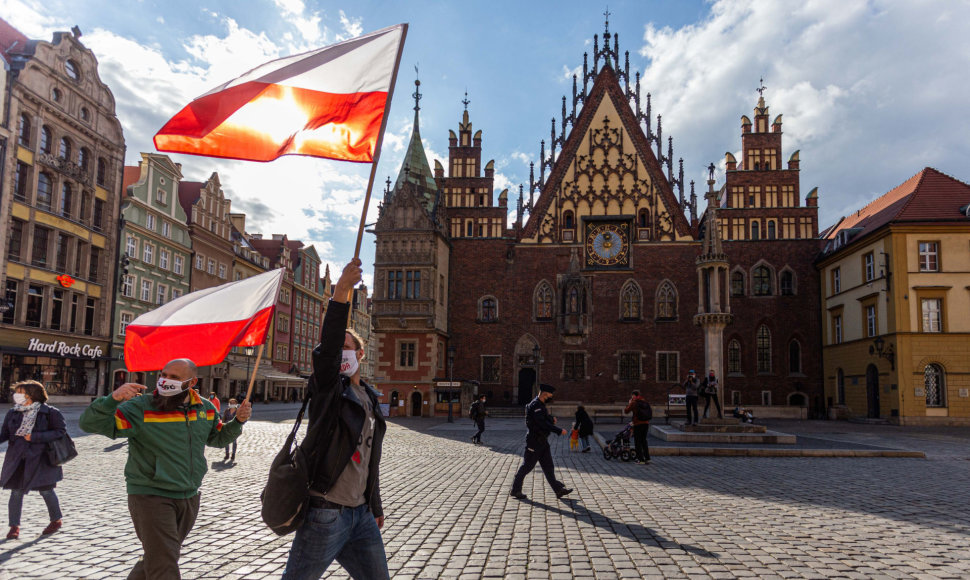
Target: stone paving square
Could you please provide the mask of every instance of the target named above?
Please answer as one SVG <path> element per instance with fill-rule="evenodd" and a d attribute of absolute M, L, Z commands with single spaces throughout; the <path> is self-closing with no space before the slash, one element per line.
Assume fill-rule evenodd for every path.
<path fill-rule="evenodd" d="M 966 429 L 866 426 L 835 422 L 794 422 L 776 426 L 780 430 L 851 445 L 874 445 L 925 451 L 927 458 L 804 458 L 656 456 L 649 466 L 604 460 L 601 454 L 569 452 L 567 438 L 551 438 L 558 478 L 576 490 L 567 500 L 557 500 L 538 470 L 526 479 L 527 502 L 508 497 L 511 480 L 521 460 L 525 431 L 522 419 L 489 419 L 482 447 L 469 443 L 475 425 L 461 418 L 451 425 L 439 419 L 397 419 L 390 421 L 382 466 L 382 490 L 387 518 L 383 532 L 393 578 L 970 578 L 970 508 L 966 499 L 970 481 L 970 435 Z M 48 517 L 37 493 L 26 496 L 21 539 L 0 541 L 0 580 L 124 578 L 141 551 L 127 512 L 123 474 L 126 443 L 80 433 L 76 427 L 80 406 L 63 409 L 81 455 L 65 467 L 65 479 L 57 488 L 64 514 L 64 529 L 50 537 L 39 537 Z M 258 496 L 270 461 L 288 431 L 296 406 L 271 405 L 257 408 L 240 441 L 236 465 L 222 465 L 222 449 L 207 450 L 211 470 L 203 483 L 200 516 L 184 547 L 181 565 L 183 578 L 280 578 L 292 537 L 277 538 L 260 520 Z M 335 563 L 324 578 L 347 577 Z M 602 436 L 612 437 L 615 425 L 597 428 Z"/>

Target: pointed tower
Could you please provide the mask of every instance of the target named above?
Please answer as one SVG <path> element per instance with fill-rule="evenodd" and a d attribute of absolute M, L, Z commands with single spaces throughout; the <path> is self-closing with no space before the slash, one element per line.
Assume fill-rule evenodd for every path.
<path fill-rule="evenodd" d="M 375 381 L 389 397 L 392 413 L 410 416 L 430 416 L 434 414 L 434 378 L 444 376 L 444 355 L 448 337 L 448 301 L 445 293 L 448 286 L 450 251 L 441 194 L 435 180 L 422 144 L 419 128 L 420 81 L 416 81 L 413 132 L 397 178 L 385 195 L 374 231 L 376 241 L 372 322 L 374 339 L 378 341 Z"/>
<path fill-rule="evenodd" d="M 729 261 L 723 250 L 717 214 L 718 206 L 718 194 L 714 189 L 715 180 L 714 175 L 715 167 L 713 162 L 709 167 L 708 191 L 705 195 L 707 206 L 702 228 L 702 250 L 696 261 L 698 276 L 698 309 L 694 319 L 694 324 L 700 326 L 704 332 L 705 367 L 702 375 L 713 369 L 719 379 L 723 377 L 723 337 L 724 329 L 732 320 L 728 282 Z M 723 388 L 723 380 L 720 380 L 719 389 Z M 719 393 L 720 400 L 724 400 L 723 393 Z"/>

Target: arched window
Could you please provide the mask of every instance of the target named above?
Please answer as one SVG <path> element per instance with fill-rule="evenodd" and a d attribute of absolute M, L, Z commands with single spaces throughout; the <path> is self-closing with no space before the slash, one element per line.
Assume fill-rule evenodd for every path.
<path fill-rule="evenodd" d="M 649 226 L 650 213 L 649 210 L 644 208 L 639 211 L 638 216 L 638 228 L 648 228 Z"/>
<path fill-rule="evenodd" d="M 673 320 L 677 318 L 677 296 L 676 291 L 672 283 L 668 281 L 664 281 L 658 289 L 656 299 L 656 318 L 660 320 Z"/>
<path fill-rule="evenodd" d="M 52 135 L 51 130 L 47 127 L 43 125 L 41 133 L 40 150 L 45 153 L 50 153 L 52 144 L 51 143 L 52 139 Z"/>
<path fill-rule="evenodd" d="M 771 337 L 770 332 L 765 325 L 761 325 L 757 332 L 757 367 L 758 373 L 771 373 Z"/>
<path fill-rule="evenodd" d="M 573 213 L 572 211 L 566 210 L 563 215 L 563 227 L 566 229 L 572 229 L 575 227 Z"/>
<path fill-rule="evenodd" d="M 20 117 L 18 132 L 18 144 L 24 147 L 30 147 L 30 140 L 31 124 L 29 116 L 23 113 Z"/>
<path fill-rule="evenodd" d="M 497 301 L 494 297 L 488 296 L 490 297 L 483 297 L 479 302 L 479 320 L 483 322 L 494 322 L 498 320 L 498 312 Z"/>
<path fill-rule="evenodd" d="M 785 270 L 780 277 L 780 291 L 781 295 L 788 295 L 786 296 L 794 295 L 794 276 L 791 271 Z"/>
<path fill-rule="evenodd" d="M 733 338 L 728 345 L 728 373 L 741 373 L 741 347 L 739 341 Z"/>
<path fill-rule="evenodd" d="M 536 320 L 551 320 L 553 316 L 553 293 L 551 285 L 547 282 L 543 281 L 538 285 L 534 294 L 534 310 Z"/>
<path fill-rule="evenodd" d="M 776 239 L 776 224 L 774 220 L 769 220 L 767 223 L 767 229 L 766 233 L 767 239 L 772 240 Z"/>
<path fill-rule="evenodd" d="M 87 172 L 89 168 L 90 162 L 90 151 L 84 147 L 80 147 L 78 154 L 78 164 L 82 170 L 82 171 Z"/>
<path fill-rule="evenodd" d="M 801 352 L 800 343 L 796 340 L 792 340 L 789 344 L 789 350 L 788 354 L 789 358 L 789 374 L 801 374 Z"/>
<path fill-rule="evenodd" d="M 36 200 L 36 206 L 51 212 L 52 200 L 52 181 L 50 176 L 47 172 L 43 172 L 38 175 L 37 195 Z"/>
<path fill-rule="evenodd" d="M 70 218 L 72 214 L 73 200 L 73 190 L 70 184 L 65 181 L 62 185 L 62 189 L 60 203 L 60 208 L 59 212 L 62 216 Z"/>
<path fill-rule="evenodd" d="M 739 271 L 734 271 L 731 275 L 731 296 L 744 296 L 744 276 L 743 272 Z"/>
<path fill-rule="evenodd" d="M 98 185 L 104 186 L 106 182 L 106 175 L 107 169 L 106 162 L 103 158 L 99 158 L 97 164 L 97 172 L 96 181 Z"/>
<path fill-rule="evenodd" d="M 62 159 L 70 159 L 71 155 L 71 145 L 70 140 L 66 137 L 61 137 L 59 144 L 59 152 L 58 156 Z"/>
<path fill-rule="evenodd" d="M 753 276 L 753 294 L 757 296 L 766 296 L 772 294 L 771 281 L 771 272 L 768 267 L 763 265 L 755 268 Z"/>
<path fill-rule="evenodd" d="M 943 407 L 946 405 L 945 394 L 946 390 L 945 383 L 945 375 L 941 366 L 936 364 L 930 364 L 925 367 L 924 374 L 924 387 L 927 407 Z"/>
<path fill-rule="evenodd" d="M 641 315 L 642 295 L 639 286 L 632 280 L 626 283 L 621 291 L 621 319 L 625 321 L 635 321 L 641 319 Z"/>
<path fill-rule="evenodd" d="M 751 240 L 760 240 L 760 225 L 758 221 L 752 221 L 750 226 L 751 230 Z"/>
<path fill-rule="evenodd" d="M 837 404 L 844 405 L 846 400 L 845 395 L 845 379 L 843 370 L 840 368 L 837 369 L 836 384 L 836 390 Z"/>

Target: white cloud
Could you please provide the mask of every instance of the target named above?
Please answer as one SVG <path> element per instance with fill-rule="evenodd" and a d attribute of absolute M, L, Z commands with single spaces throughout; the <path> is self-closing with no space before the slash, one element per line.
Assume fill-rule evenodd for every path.
<path fill-rule="evenodd" d="M 351 18 L 347 16 L 343 10 L 339 10 L 339 16 L 342 29 L 342 33 L 337 36 L 338 40 L 342 40 L 352 38 L 359 36 L 363 33 L 362 18 Z"/>

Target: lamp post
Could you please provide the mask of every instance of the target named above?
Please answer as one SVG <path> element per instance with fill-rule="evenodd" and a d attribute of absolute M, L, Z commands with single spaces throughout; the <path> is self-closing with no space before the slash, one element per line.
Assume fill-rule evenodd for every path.
<path fill-rule="evenodd" d="M 255 351 L 255 347 L 249 346 L 244 348 L 244 352 L 247 358 L 247 368 L 246 381 L 250 381 L 250 368 L 252 357 Z"/>
<path fill-rule="evenodd" d="M 447 350 L 447 356 L 449 371 L 448 402 L 448 416 L 447 420 L 450 424 L 454 422 L 453 417 L 452 401 L 453 401 L 452 389 L 453 375 L 453 368 L 456 349 L 452 343 Z"/>
<path fill-rule="evenodd" d="M 536 380 L 533 392 L 534 397 L 538 392 L 540 382 L 541 358 L 541 351 L 540 347 L 537 342 L 533 349 L 534 361 L 535 366 L 536 370 Z"/>

